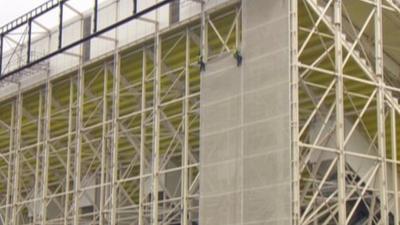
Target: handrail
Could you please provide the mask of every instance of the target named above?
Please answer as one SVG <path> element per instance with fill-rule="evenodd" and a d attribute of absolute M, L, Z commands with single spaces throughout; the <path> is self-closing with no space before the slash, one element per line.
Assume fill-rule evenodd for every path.
<path fill-rule="evenodd" d="M 57 7 L 62 3 L 69 1 L 70 0 L 49 0 L 49 1 L 39 6 L 25 14 L 10 22 L 4 25 L 0 28 L 0 35 L 5 35 L 10 32 L 28 23 L 29 21 L 34 19 L 48 12 Z"/>
<path fill-rule="evenodd" d="M 158 9 L 159 8 L 176 0 L 164 0 L 157 3 L 137 13 L 125 18 L 118 21 L 106 27 L 76 41 L 66 45 L 67 46 L 60 46 L 56 51 L 49 53 L 38 59 L 33 60 L 26 64 L 14 70 L 0 75 L 0 81 L 1 81 L 11 76 L 16 73 L 20 72 L 38 63 L 42 62 L 51 58 L 70 49 L 79 45 L 96 37 L 112 30 L 131 21 L 139 18 L 146 14 Z M 65 2 L 64 0 L 59 2 Z"/>

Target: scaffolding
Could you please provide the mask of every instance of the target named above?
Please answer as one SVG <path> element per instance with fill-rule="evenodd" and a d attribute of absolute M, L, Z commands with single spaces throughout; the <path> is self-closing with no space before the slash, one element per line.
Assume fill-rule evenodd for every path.
<path fill-rule="evenodd" d="M 79 38 L 71 41 L 63 33 L 62 7 L 71 9 L 71 1 L 51 1 L 50 5 L 33 11 L 13 24 L 3 27 L 2 41 L 12 29 L 27 26 L 28 36 L 14 47 L 20 54 L 10 68 L 2 68 L 1 85 L 14 88 L 12 92 L 1 97 L 0 118 L 0 224 L 116 224 L 217 225 L 274 223 L 300 225 L 318 224 L 327 225 L 394 225 L 400 223 L 399 174 L 400 55 L 399 47 L 400 4 L 393 0 L 296 0 L 274 1 L 258 0 L 200 1 L 155 1 L 146 7 L 129 0 L 110 1 L 113 21 L 104 24 L 102 6 L 96 0 L 89 17 L 84 13 L 73 10 L 78 16 Z M 42 16 L 46 10 L 60 10 L 59 27 L 45 32 L 56 38 L 52 46 L 35 58 L 34 36 L 30 35 L 37 15 Z M 198 8 L 197 12 L 184 20 L 174 15 L 171 24 L 165 25 L 163 10 L 171 5 L 175 8 L 187 4 Z M 123 42 L 123 31 L 130 31 L 132 21 L 144 22 L 149 32 L 138 40 Z M 75 64 L 69 67 L 61 58 L 62 73 L 57 71 L 53 59 L 61 56 L 73 58 Z M 95 48 L 105 45 L 106 52 L 93 55 L 88 54 L 89 40 Z M 129 16 L 122 16 L 125 1 L 130 3 Z M 25 80 L 36 80 L 32 85 Z"/>
<path fill-rule="evenodd" d="M 391 0 L 362 1 L 320 0 L 291 1 L 291 88 L 293 168 L 293 224 L 399 224 L 399 199 L 398 178 L 399 164 L 398 137 L 399 95 L 398 74 L 399 62 L 398 51 L 399 41 L 393 38 L 398 33 L 399 15 L 399 4 Z"/>
<path fill-rule="evenodd" d="M 188 224 L 197 224 L 199 219 L 199 99 L 201 66 L 207 59 L 224 55 L 232 55 L 240 43 L 239 6 L 236 0 L 205 11 L 202 1 L 197 1 L 203 8 L 202 13 L 165 29 L 159 28 L 159 17 L 156 9 L 154 20 L 144 19 L 155 29 L 152 34 L 137 42 L 123 47 L 118 46 L 118 33 L 111 39 L 115 44 L 112 52 L 96 59 L 84 62 L 84 43 L 79 45 L 79 65 L 60 75 L 52 76 L 49 69 L 45 70 L 45 80 L 34 86 L 24 87 L 20 78 L 10 81 L 10 77 L 15 77 L 46 59 L 52 60 L 47 55 L 31 61 L 2 78 L 2 82 L 9 83 L 17 88 L 16 96 L 3 98 L 0 110 L 0 196 L 0 224 Z"/>

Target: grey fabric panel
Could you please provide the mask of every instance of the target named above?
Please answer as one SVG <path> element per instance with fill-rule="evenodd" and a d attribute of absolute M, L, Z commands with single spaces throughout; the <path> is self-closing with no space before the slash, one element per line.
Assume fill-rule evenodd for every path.
<path fill-rule="evenodd" d="M 289 114 L 289 62 L 288 39 L 289 35 L 288 20 L 288 1 L 264 0 L 248 0 L 243 2 L 243 52 L 244 62 L 241 67 L 237 67 L 231 55 L 208 61 L 206 72 L 202 76 L 201 88 L 200 147 L 200 225 L 206 225 L 266 224 L 287 225 L 291 224 L 291 172 Z"/>
<path fill-rule="evenodd" d="M 206 73 L 202 75 L 201 87 L 200 128 L 200 225 L 222 225 L 241 224 L 242 196 L 242 155 L 242 108 L 243 108 L 241 91 L 242 85 L 242 76 L 240 68 L 236 68 L 235 62 L 230 56 L 212 60 L 208 65 Z"/>

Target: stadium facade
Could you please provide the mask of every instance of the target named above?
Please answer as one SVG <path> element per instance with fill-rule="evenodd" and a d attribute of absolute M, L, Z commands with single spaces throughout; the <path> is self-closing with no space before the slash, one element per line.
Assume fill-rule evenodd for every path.
<path fill-rule="evenodd" d="M 33 224 L 192 225 L 259 225 L 263 224 L 298 225 L 318 224 L 327 225 L 399 225 L 399 161 L 400 67 L 400 5 L 394 0 L 127 0 L 94 0 L 90 10 L 80 9 L 80 2 L 76 0 L 51 0 L 1 28 L 0 101 L 0 224 Z"/>

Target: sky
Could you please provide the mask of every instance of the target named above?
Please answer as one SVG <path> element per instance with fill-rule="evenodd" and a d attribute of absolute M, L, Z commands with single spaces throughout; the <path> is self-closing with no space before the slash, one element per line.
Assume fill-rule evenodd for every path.
<path fill-rule="evenodd" d="M 11 0 L 13 1 L 7 0 L 0 0 L 0 27 L 12 21 L 35 8 L 50 0 Z M 79 11 L 91 8 L 93 4 L 93 0 L 69 0 L 68 3 L 71 6 L 79 10 Z M 64 19 L 67 19 L 77 15 L 67 8 L 64 13 L 65 15 Z M 54 26 L 54 23 L 44 24 L 45 25 L 50 25 L 50 27 Z M 99 0 L 100 3 L 104 0 Z"/>
<path fill-rule="evenodd" d="M 36 8 L 49 1 L 50 0 L 0 0 L 0 27 L 1 27 Z M 58 27 L 58 21 L 59 9 L 55 9 L 50 12 L 45 14 L 47 16 L 42 16 L 36 19 L 33 25 L 32 30 L 33 34 L 33 38 L 44 34 L 45 30 L 38 25 L 38 23 L 48 28 L 49 29 Z M 77 10 L 81 12 L 91 9 L 93 6 L 93 0 L 68 0 L 68 5 Z M 24 26 L 16 30 L 15 30 L 8 35 L 8 38 L 11 38 L 15 41 L 21 39 L 21 35 L 27 32 L 26 26 Z M 64 7 L 64 21 L 77 16 L 77 14 L 67 7 Z M 6 39 L 6 43 L 4 47 L 6 50 L 14 45 L 9 39 Z M 99 3 L 103 2 L 105 0 L 99 0 Z M 22 38 L 26 39 L 26 35 L 22 37 L 24 37 Z"/>
<path fill-rule="evenodd" d="M 47 1 L 45 0 L 11 0 L 13 1 L 7 0 L 0 0 L 0 26 L 2 26 L 7 23 L 28 12 L 29 11 Z"/>

